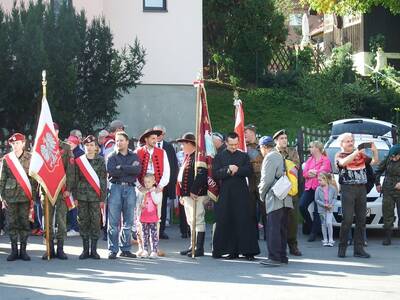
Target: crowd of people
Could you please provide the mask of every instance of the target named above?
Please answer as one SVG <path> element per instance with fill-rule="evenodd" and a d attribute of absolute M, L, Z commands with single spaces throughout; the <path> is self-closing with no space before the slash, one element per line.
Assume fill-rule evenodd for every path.
<path fill-rule="evenodd" d="M 352 134 L 346 133 L 339 136 L 341 148 L 332 164 L 327 157 L 321 142 L 315 141 L 309 144 L 310 156 L 301 167 L 297 150 L 289 147 L 286 130 L 280 130 L 270 136 L 257 137 L 256 126 L 248 125 L 244 130 L 247 152 L 239 150 L 239 136 L 234 131 L 225 135 L 213 132 L 213 140 L 216 151 L 212 166 L 212 175 L 219 186 L 219 200 L 213 203 L 214 220 L 212 239 L 212 257 L 232 259 L 244 258 L 252 262 L 260 252 L 259 243 L 260 231 L 267 244 L 268 259 L 260 262 L 266 266 L 278 266 L 289 263 L 288 255 L 302 256 L 297 240 L 298 228 L 298 210 L 301 214 L 311 243 L 322 233 L 322 246 L 333 247 L 333 209 L 340 190 L 343 212 L 338 247 L 338 257 L 345 257 L 350 229 L 355 218 L 354 245 L 354 257 L 370 258 L 365 248 L 367 165 L 378 165 L 375 178 L 377 190 L 383 193 L 384 245 L 391 245 L 395 205 L 399 211 L 400 197 L 400 145 L 394 145 L 385 159 L 379 163 L 376 147 L 371 143 L 372 157 L 367 156 L 364 149 L 355 148 Z M 205 215 L 210 199 L 207 194 L 208 184 L 208 171 L 206 166 L 196 164 L 196 139 L 194 134 L 189 132 L 176 141 L 181 146 L 177 154 L 172 144 L 165 140 L 166 129 L 161 124 L 145 130 L 136 145 L 132 145 L 121 121 L 114 120 L 108 130 L 101 130 L 96 137 L 90 134 L 84 138 L 79 130 L 72 130 L 68 139 L 58 141 L 66 177 L 66 182 L 54 204 L 49 203 L 49 216 L 41 220 L 42 214 L 36 214 L 36 219 L 48 240 L 50 250 L 43 254 L 43 259 L 68 259 L 63 247 L 68 228 L 67 217 L 69 213 L 70 228 L 82 237 L 82 252 L 78 259 L 100 259 L 97 249 L 102 230 L 108 246 L 108 259 L 115 259 L 119 256 L 130 258 L 156 258 L 165 254 L 160 248 L 159 240 L 169 238 L 165 230 L 169 203 L 177 198 L 181 238 L 186 238 L 194 234 L 194 242 L 179 253 L 188 256 L 203 256 L 206 231 Z M 11 251 L 6 260 L 31 260 L 26 250 L 31 229 L 31 216 L 37 194 L 43 204 L 48 200 L 45 189 L 28 175 L 31 154 L 26 149 L 26 140 L 23 134 L 15 133 L 8 140 L 11 150 L 1 158 L 0 196 L 7 215 L 7 232 L 10 238 Z M 276 194 L 277 186 L 287 173 L 286 161 L 290 161 L 305 179 L 302 195 Z M 334 180 L 332 169 L 338 169 L 339 184 Z M 138 243 L 138 251 L 132 251 L 133 239 Z M 54 122 L 54 129 L 58 137 L 59 127 Z M 381 187 L 380 178 L 385 172 L 385 179 Z M 310 215 L 309 207 L 312 203 L 314 207 Z"/>

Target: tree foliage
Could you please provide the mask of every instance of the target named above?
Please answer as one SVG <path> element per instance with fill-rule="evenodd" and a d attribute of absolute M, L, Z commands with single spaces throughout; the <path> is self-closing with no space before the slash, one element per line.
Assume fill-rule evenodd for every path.
<path fill-rule="evenodd" d="M 88 133 L 95 127 L 106 126 L 116 115 L 117 101 L 127 92 L 139 82 L 145 62 L 145 51 L 137 39 L 133 45 L 119 51 L 114 49 L 112 32 L 103 18 L 95 18 L 89 24 L 83 11 L 77 13 L 72 4 L 72 0 L 64 1 L 57 7 L 53 0 L 48 3 L 40 0 L 29 3 L 27 7 L 22 3 L 14 6 L 11 12 L 7 15 L 0 7 L 0 77 L 3 87 L 0 91 L 0 127 L 5 127 L 12 131 L 34 132 L 41 100 L 41 70 L 47 69 L 48 97 L 54 120 L 61 124 L 61 131 L 68 131 L 74 127 Z"/>
<path fill-rule="evenodd" d="M 301 0 L 302 4 L 309 5 L 313 9 L 321 13 L 336 13 L 340 15 L 353 14 L 357 12 L 364 13 L 369 11 L 372 7 L 377 6 L 382 6 L 390 10 L 394 14 L 400 14 L 400 0 Z"/>
<path fill-rule="evenodd" d="M 268 63 L 272 56 L 272 51 L 285 41 L 287 32 L 286 34 L 283 15 L 277 12 L 274 5 L 275 0 L 255 0 L 249 1 L 227 0 L 207 0 L 203 2 L 204 16 L 204 48 L 205 56 L 204 61 L 214 63 L 218 65 L 218 71 L 223 71 L 229 75 L 235 75 L 253 83 Z"/>

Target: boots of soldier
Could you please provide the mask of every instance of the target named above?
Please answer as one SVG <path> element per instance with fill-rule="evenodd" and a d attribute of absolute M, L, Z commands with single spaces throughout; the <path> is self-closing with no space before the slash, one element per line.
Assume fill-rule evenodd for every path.
<path fill-rule="evenodd" d="M 343 258 L 346 256 L 346 251 L 347 247 L 343 245 L 340 245 L 339 243 L 338 252 L 338 257 Z"/>
<path fill-rule="evenodd" d="M 56 257 L 55 252 L 54 245 L 54 241 L 52 240 L 49 241 L 50 255 L 50 259 L 54 258 Z M 47 260 L 48 259 L 47 248 L 46 251 L 43 255 L 42 258 L 43 260 Z"/>
<path fill-rule="evenodd" d="M 11 245 L 11 252 L 9 256 L 7 257 L 7 261 L 14 261 L 19 258 L 18 251 L 18 246 L 17 242 L 12 242 Z"/>
<path fill-rule="evenodd" d="M 382 240 L 382 245 L 389 246 L 387 245 L 391 245 L 391 239 L 392 233 L 392 229 L 386 229 L 385 232 L 385 237 L 383 241 Z"/>
<path fill-rule="evenodd" d="M 365 251 L 363 245 L 364 244 L 359 244 L 354 246 L 354 257 L 365 258 L 370 258 L 370 254 Z"/>
<path fill-rule="evenodd" d="M 64 260 L 68 259 L 67 255 L 64 252 L 63 247 L 64 245 L 64 241 L 62 240 L 57 240 L 57 255 L 56 253 L 57 258 Z"/>
<path fill-rule="evenodd" d="M 100 256 L 97 252 L 97 244 L 98 240 L 96 239 L 92 239 L 91 242 L 91 257 L 94 259 L 100 259 Z"/>
<path fill-rule="evenodd" d="M 204 248 L 205 232 L 198 232 L 197 235 L 196 245 L 195 252 L 195 257 L 204 256 Z M 189 251 L 188 256 L 191 257 L 192 253 L 190 252 Z"/>
<path fill-rule="evenodd" d="M 27 243 L 25 242 L 21 242 L 20 247 L 20 253 L 19 255 L 20 259 L 21 259 L 25 261 L 30 261 L 31 259 L 27 253 L 26 251 Z"/>
<path fill-rule="evenodd" d="M 86 259 L 90 257 L 89 250 L 89 239 L 82 239 L 83 243 L 83 250 L 79 257 L 79 259 Z"/>

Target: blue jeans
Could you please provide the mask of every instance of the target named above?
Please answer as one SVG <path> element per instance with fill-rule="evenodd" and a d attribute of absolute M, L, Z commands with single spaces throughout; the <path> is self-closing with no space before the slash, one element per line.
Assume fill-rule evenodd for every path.
<path fill-rule="evenodd" d="M 304 220 L 305 225 L 309 228 L 310 228 L 311 233 L 316 235 L 320 232 L 321 226 L 320 217 L 318 213 L 318 209 L 316 204 L 315 201 L 315 190 L 311 189 L 309 190 L 305 190 L 302 195 L 300 200 L 299 209 L 302 216 Z M 310 206 L 313 202 L 314 204 L 313 219 L 312 219 L 308 210 L 309 204 Z"/>
<path fill-rule="evenodd" d="M 136 204 L 136 194 L 134 186 L 128 186 L 115 184 L 111 184 L 110 189 L 110 194 L 108 198 L 108 248 L 110 252 L 117 253 L 119 248 L 123 251 L 130 251 L 131 247 L 131 230 L 133 223 L 134 211 Z M 120 235 L 121 212 L 123 220 L 121 233 Z"/>
<path fill-rule="evenodd" d="M 69 211 L 68 211 L 67 215 L 67 219 L 69 222 L 67 229 L 68 231 L 73 230 L 77 232 L 79 232 L 79 227 L 77 217 L 78 219 L 78 208 L 76 207 Z"/>

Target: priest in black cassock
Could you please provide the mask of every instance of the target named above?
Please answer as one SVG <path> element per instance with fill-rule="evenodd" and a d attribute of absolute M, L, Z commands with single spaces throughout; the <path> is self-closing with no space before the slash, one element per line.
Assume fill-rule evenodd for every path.
<path fill-rule="evenodd" d="M 254 256 L 260 253 L 257 239 L 254 233 L 255 221 L 251 218 L 249 189 L 246 178 L 252 174 L 252 168 L 248 154 L 238 150 L 239 138 L 237 134 L 233 132 L 228 134 L 226 140 L 227 148 L 215 156 L 213 163 L 213 176 L 220 184 L 220 193 L 218 202 L 215 203 L 215 217 L 216 221 L 213 239 L 213 250 L 212 254 L 214 258 L 219 258 L 227 254 L 229 259 L 235 259 L 242 255 L 249 260 L 254 260 Z"/>

